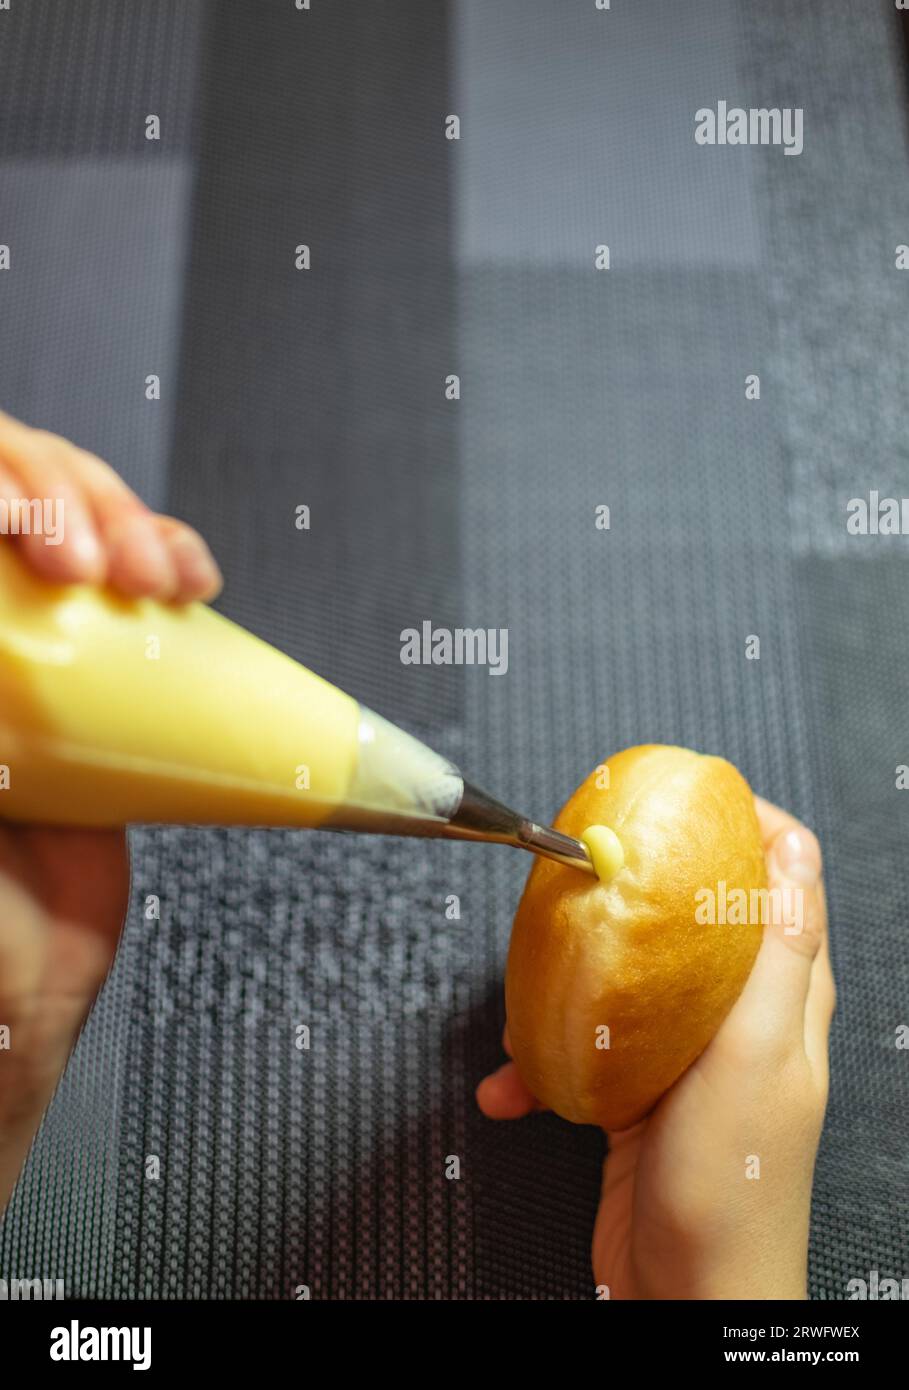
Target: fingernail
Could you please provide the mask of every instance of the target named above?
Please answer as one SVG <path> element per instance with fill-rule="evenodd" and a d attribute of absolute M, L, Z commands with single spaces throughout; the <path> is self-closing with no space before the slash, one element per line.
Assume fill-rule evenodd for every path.
<path fill-rule="evenodd" d="M 218 588 L 222 582 L 221 572 L 208 547 L 200 537 L 190 532 L 182 531 L 170 538 L 170 546 L 177 562 L 181 578 L 195 589 L 208 590 Z"/>
<path fill-rule="evenodd" d="M 67 538 L 69 543 L 68 547 L 71 557 L 77 562 L 80 569 L 84 574 L 94 576 L 102 572 L 104 563 L 104 554 L 99 539 L 91 529 L 86 526 Z"/>
<path fill-rule="evenodd" d="M 805 827 L 790 829 L 778 837 L 773 846 L 773 858 L 780 873 L 787 880 L 801 884 L 807 887 L 817 883 L 821 875 L 822 863 L 819 843 L 813 833 Z"/>
<path fill-rule="evenodd" d="M 154 523 L 142 514 L 130 518 L 114 531 L 110 539 L 117 549 L 128 556 L 132 573 L 143 581 L 145 586 L 159 594 L 168 594 L 173 591 L 176 581 L 174 565 L 167 547 L 160 538 Z"/>

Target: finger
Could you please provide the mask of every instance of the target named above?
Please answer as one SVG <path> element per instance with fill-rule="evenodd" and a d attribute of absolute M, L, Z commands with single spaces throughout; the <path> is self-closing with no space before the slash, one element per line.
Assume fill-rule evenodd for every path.
<path fill-rule="evenodd" d="M 43 969 L 43 951 L 34 948 L 37 941 L 45 942 L 48 935 L 47 919 L 40 907 L 15 874 L 2 871 L 0 875 L 0 892 L 3 902 L 3 917 L 0 926 L 0 1013 L 7 1022 L 12 1011 L 18 1011 L 24 1001 L 31 1001 L 38 987 Z"/>
<path fill-rule="evenodd" d="M 801 828 L 801 822 L 792 814 L 759 796 L 755 795 L 754 799 L 755 807 L 762 835 L 762 841 L 766 852 L 769 850 L 773 842 L 781 831 Z"/>
<path fill-rule="evenodd" d="M 69 444 L 68 465 L 90 507 L 107 554 L 109 581 L 113 587 L 129 597 L 153 597 L 167 601 L 178 596 L 181 586 L 176 560 L 159 526 L 159 519 L 104 461 L 87 451 Z"/>
<path fill-rule="evenodd" d="M 94 518 L 78 484 L 68 473 L 58 445 L 63 443 L 56 436 L 33 430 L 4 419 L 0 425 L 0 495 L 16 513 L 14 543 L 27 564 L 50 582 L 101 582 L 106 574 L 106 561 Z M 36 512 L 40 507 L 40 525 Z"/>
<path fill-rule="evenodd" d="M 806 1005 L 814 963 L 826 934 L 826 910 L 821 884 L 821 858 L 819 844 L 810 830 L 787 817 L 770 843 L 767 855 L 769 921 L 765 923 L 763 941 L 748 983 L 733 1012 L 736 1022 L 767 1042 L 804 1042 Z"/>
<path fill-rule="evenodd" d="M 220 570 L 204 540 L 194 529 L 178 519 L 159 515 L 156 519 L 158 533 L 168 548 L 177 573 L 177 587 L 174 597 L 179 603 L 194 600 L 209 601 L 219 593 L 223 583 Z"/>
<path fill-rule="evenodd" d="M 805 1010 L 805 1051 L 819 1084 L 826 1094 L 828 1083 L 829 1060 L 828 1056 L 830 1027 L 836 1003 L 836 988 L 831 966 L 828 937 L 826 932 L 812 967 Z M 824 886 L 822 881 L 818 890 L 826 913 Z"/>
<path fill-rule="evenodd" d="M 621 1131 L 608 1131 L 609 1145 L 608 1158 L 617 1160 L 612 1171 L 614 1176 L 617 1169 L 632 1167 L 637 1157 L 637 1150 L 646 1130 L 648 1122 L 646 1118 Z"/>
<path fill-rule="evenodd" d="M 16 837 L 22 852 L 20 862 L 27 867 L 27 881 L 32 899 L 42 903 L 49 918 L 58 924 L 65 922 L 69 928 L 78 927 L 86 934 L 106 939 L 111 949 L 119 936 L 123 914 L 122 905 L 129 891 L 129 859 L 126 839 L 123 829 L 108 829 L 22 825 L 16 827 Z M 79 884 L 75 886 L 65 870 L 74 863 L 79 863 Z"/>
<path fill-rule="evenodd" d="M 159 537 L 155 516 L 113 470 L 100 459 L 57 435 L 29 428 L 7 417 L 0 418 L 0 454 L 33 496 L 62 498 L 63 508 L 62 543 L 49 547 L 42 536 L 22 537 L 23 550 L 30 564 L 45 577 L 60 582 L 79 580 L 97 582 L 106 578 L 115 589 L 130 597 L 172 598 L 178 587 L 178 571 L 165 542 Z"/>
<path fill-rule="evenodd" d="M 771 842 L 767 855 L 768 884 L 772 893 L 780 895 L 773 900 L 781 922 L 773 924 L 783 929 L 777 933 L 803 963 L 805 978 L 826 934 L 826 905 L 822 889 L 822 858 L 819 842 L 811 830 L 796 822 L 793 826 L 780 829 Z"/>
<path fill-rule="evenodd" d="M 73 466 L 92 504 L 104 537 L 118 553 L 112 567 L 112 580 L 127 593 L 146 592 L 144 588 L 137 589 L 134 573 L 137 562 L 143 575 L 156 575 L 154 594 L 184 603 L 195 599 L 210 600 L 219 592 L 223 582 L 220 571 L 206 543 L 194 529 L 178 519 L 152 513 L 103 460 L 84 450 L 74 448 Z"/>
<path fill-rule="evenodd" d="M 521 1078 L 513 1062 L 508 1062 L 481 1081 L 476 1091 L 476 1100 L 481 1111 L 490 1119 L 519 1119 L 541 1108 L 533 1095 Z"/>

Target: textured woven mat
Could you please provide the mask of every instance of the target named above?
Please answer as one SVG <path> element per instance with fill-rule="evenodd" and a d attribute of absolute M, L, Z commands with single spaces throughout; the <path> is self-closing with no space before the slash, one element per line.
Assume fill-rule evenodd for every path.
<path fill-rule="evenodd" d="M 891 254 L 909 226 L 903 49 L 888 4 L 707 1 L 612 8 L 556 0 L 313 6 L 35 0 L 0 16 L 0 239 L 26 246 L 19 275 L 0 276 L 4 407 L 104 452 L 150 499 L 186 516 L 208 534 L 229 578 L 222 609 L 433 742 L 503 798 L 546 816 L 606 752 L 640 740 L 678 741 L 730 756 L 762 792 L 817 824 L 825 848 L 840 1006 L 833 1037 L 832 1097 L 814 1192 L 811 1293 L 839 1299 L 850 1277 L 909 1274 L 906 1075 L 892 1042 L 906 1000 L 907 815 L 892 769 L 905 760 L 905 560 L 894 545 L 844 544 L 843 503 L 870 487 L 895 488 L 906 453 L 900 383 L 906 293 Z M 73 1295 L 289 1298 L 305 1282 L 315 1297 L 590 1297 L 589 1234 L 599 1184 L 600 1137 L 545 1116 L 498 1128 L 475 1113 L 473 1085 L 500 1058 L 501 978 L 510 921 L 527 865 L 505 849 L 360 839 L 268 832 L 144 829 L 133 833 L 133 907 L 119 954 L 0 1229 L 0 1277 L 62 1277 Z M 700 104 L 734 96 L 744 104 L 804 106 L 806 150 L 695 150 L 687 124 Z M 422 622 L 509 628 L 509 672 L 401 666 L 397 633 Z M 153 370 L 166 382 L 160 411 L 150 417 L 140 383 Z M 599 277 L 590 266 L 595 244 L 611 244 L 614 270 Z M 161 148 L 139 135 L 149 111 L 163 115 Z M 443 116 L 462 113 L 461 143 L 440 140 Z M 293 247 L 311 244 L 313 270 L 294 271 Z M 599 502 L 613 509 L 608 537 L 590 522 Z M 746 634 L 762 635 L 761 662 L 743 661 Z M 749 371 L 761 373 L 762 401 L 743 399 Z M 143 919 L 145 895 L 161 897 L 161 923 Z M 461 375 L 461 401 L 443 400 L 447 373 Z M 462 1157 L 462 1181 L 445 1181 L 445 1156 Z M 292 525 L 299 502 L 313 509 L 309 534 Z M 296 1023 L 312 1028 L 310 1052 L 293 1048 Z M 163 1159 L 159 1183 L 143 1177 L 150 1153 Z M 444 916 L 449 893 L 461 896 L 461 921 Z"/>

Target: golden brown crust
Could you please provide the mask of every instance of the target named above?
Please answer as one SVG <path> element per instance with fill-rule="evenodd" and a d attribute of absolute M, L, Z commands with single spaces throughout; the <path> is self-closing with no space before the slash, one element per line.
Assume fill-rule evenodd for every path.
<path fill-rule="evenodd" d="M 598 787 L 599 769 L 578 788 L 555 821 L 556 827 L 577 838 L 591 823 L 612 826 L 622 843 L 626 865 L 610 883 L 593 881 L 570 868 L 539 858 L 532 867 L 514 922 L 506 975 L 506 1002 L 510 1040 L 521 1075 L 541 1102 L 569 1120 L 622 1130 L 642 1118 L 711 1040 L 748 978 L 763 935 L 751 890 L 766 888 L 766 869 L 751 788 L 727 761 L 674 747 L 647 745 L 622 751 L 608 760 L 609 788 Z M 708 889 L 722 906 L 722 881 L 728 903 L 733 889 L 745 889 L 750 910 L 747 923 L 705 922 Z"/>

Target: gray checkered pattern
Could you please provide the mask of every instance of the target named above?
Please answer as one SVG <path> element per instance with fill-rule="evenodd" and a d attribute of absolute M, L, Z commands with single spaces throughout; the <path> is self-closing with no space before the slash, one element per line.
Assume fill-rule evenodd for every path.
<path fill-rule="evenodd" d="M 15 5 L 0 42 L 0 240 L 25 247 L 17 275 L 0 276 L 4 406 L 104 452 L 150 499 L 189 518 L 210 537 L 229 578 L 221 608 L 434 744 L 501 797 L 544 817 L 606 752 L 640 740 L 680 742 L 726 754 L 763 792 L 817 825 L 825 848 L 840 1006 L 833 1037 L 831 1105 L 817 1172 L 811 1254 L 813 1296 L 841 1299 L 852 1276 L 909 1274 L 907 1074 L 892 1041 L 907 1001 L 907 804 L 893 786 L 905 748 L 903 640 L 909 613 L 901 545 L 844 544 L 844 500 L 871 487 L 905 492 L 901 372 L 906 283 L 892 267 L 895 244 L 909 239 L 905 57 L 887 0 L 649 2 L 600 12 L 586 0 L 397 0 L 385 6 L 152 2 Z M 590 1296 L 589 1233 L 599 1185 L 600 1136 L 545 1116 L 498 1128 L 476 1114 L 472 1087 L 500 1059 L 501 981 L 510 921 L 527 863 L 502 848 L 283 833 L 165 828 L 133 832 L 133 905 L 116 966 L 82 1038 L 0 1230 L 0 1276 L 64 1276 L 69 1293 L 126 1297 L 291 1298 L 303 1283 L 319 1298 L 582 1298 Z M 805 108 L 805 151 L 695 148 L 693 111 L 719 100 Z M 400 665 L 397 634 L 422 622 L 509 628 L 509 674 Z M 150 417 L 139 384 L 149 370 L 167 382 L 160 413 Z M 166 138 L 152 151 L 136 132 L 148 111 L 161 111 Z M 459 144 L 440 137 L 450 110 L 463 117 Z M 593 247 L 610 244 L 614 269 L 593 271 Z M 293 247 L 311 244 L 313 270 L 293 270 Z M 746 373 L 761 374 L 762 400 L 745 401 Z M 300 501 L 312 506 L 311 533 L 292 525 Z M 461 375 L 461 401 L 443 399 L 448 373 Z M 743 660 L 750 633 L 762 637 L 761 662 Z M 611 506 L 611 532 L 592 525 L 598 503 Z M 143 1176 L 150 1153 L 163 1163 L 157 1184 Z M 142 912 L 149 894 L 161 898 L 160 923 Z M 462 1180 L 445 1179 L 447 1156 L 460 1156 Z M 446 895 L 460 895 L 460 920 L 445 917 Z"/>

